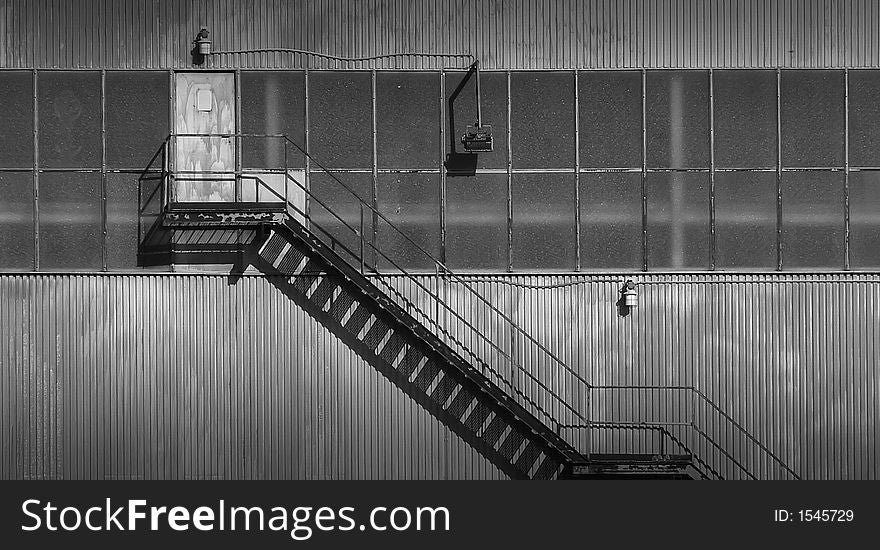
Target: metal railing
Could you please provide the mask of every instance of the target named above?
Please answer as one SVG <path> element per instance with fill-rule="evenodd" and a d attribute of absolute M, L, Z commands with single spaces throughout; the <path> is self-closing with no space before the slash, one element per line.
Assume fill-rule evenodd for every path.
<path fill-rule="evenodd" d="M 284 153 L 288 150 L 287 137 L 256 134 L 238 134 L 218 133 L 196 134 L 169 134 L 163 145 L 163 170 L 166 179 L 163 187 L 162 204 L 164 209 L 179 207 L 186 208 L 198 204 L 214 203 L 234 207 L 241 204 L 286 203 L 286 198 L 290 196 L 288 173 L 288 160 Z M 271 140 L 276 143 L 268 148 L 276 152 L 272 167 L 242 169 L 241 152 L 249 140 Z M 279 184 L 277 190 L 264 178 L 269 175 L 278 175 Z"/>
<path fill-rule="evenodd" d="M 238 169 L 227 173 L 234 177 L 234 199 L 241 199 L 241 180 L 253 177 L 268 188 L 277 201 L 283 199 L 288 212 L 365 275 L 370 275 L 402 309 L 431 329 L 445 344 L 470 361 L 492 382 L 505 389 L 515 401 L 585 455 L 619 451 L 599 433 L 651 432 L 659 437 L 659 455 L 671 447 L 693 455 L 696 469 L 705 477 L 726 478 L 799 478 L 794 471 L 752 434 L 695 386 L 595 385 L 586 380 L 489 299 L 475 289 L 469 281 L 451 270 L 399 225 L 406 225 L 408 213 L 395 212 L 396 223 L 303 149 L 283 134 L 189 134 L 170 136 L 165 145 L 171 146 L 177 138 L 201 137 L 235 139 Z M 248 139 L 284 140 L 284 151 L 268 155 L 283 161 L 283 168 L 241 170 L 241 142 Z M 450 300 L 441 296 L 439 286 L 449 280 L 480 308 L 475 319 L 466 318 Z M 308 185 L 294 176 L 288 167 L 289 150 L 307 159 L 312 173 L 324 174 L 321 185 Z M 652 407 L 657 419 L 604 417 L 603 413 L 622 403 L 628 403 L 634 417 L 644 416 L 644 408 Z M 258 173 L 285 173 L 284 197 L 260 180 Z M 175 170 L 172 150 L 165 157 L 172 160 L 167 168 L 168 189 L 188 173 Z M 728 435 L 723 446 L 703 428 L 707 424 Z M 752 458 L 750 465 L 730 451 L 730 442 Z M 392 244 L 388 247 L 378 247 L 379 235 Z M 292 189 L 298 189 L 299 201 L 290 201 Z M 630 438 L 619 445 L 643 444 Z M 760 472 L 755 474 L 753 462 L 758 464 Z M 424 279 L 426 272 L 438 277 Z M 408 284 L 395 284 L 395 277 Z M 432 280 L 439 288 L 428 288 Z"/>

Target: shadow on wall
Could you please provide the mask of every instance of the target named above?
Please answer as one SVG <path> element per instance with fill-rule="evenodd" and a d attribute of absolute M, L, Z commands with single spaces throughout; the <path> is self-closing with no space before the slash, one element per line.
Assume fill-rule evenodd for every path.
<path fill-rule="evenodd" d="M 176 230 L 162 226 L 164 172 L 166 148 L 164 143 L 153 156 L 147 166 L 138 176 L 138 242 L 137 265 L 141 267 L 160 267 L 175 264 L 232 266 L 233 271 L 242 269 L 244 249 L 255 239 L 257 233 L 254 229 L 191 228 Z"/>
<path fill-rule="evenodd" d="M 246 261 L 268 276 L 267 280 L 398 388 L 509 477 L 515 479 L 548 479 L 556 476 L 562 463 L 551 451 L 530 439 L 523 439 L 517 423 L 487 394 L 419 340 L 377 303 L 363 297 L 356 284 L 327 266 L 317 254 L 295 238 L 285 239 L 292 247 L 280 258 L 277 269 L 260 251 L 265 240 L 259 237 L 247 251 Z M 305 260 L 304 267 L 295 277 L 288 274 Z M 231 272 L 227 283 L 235 284 L 240 277 Z M 368 318 L 376 319 L 369 329 L 362 329 Z M 519 456 L 514 453 L 524 442 L 526 448 Z M 460 392 L 454 393 L 454 387 L 460 387 Z M 267 250 L 276 245 L 265 244 Z M 488 419 L 489 426 L 482 429 Z M 509 424 L 511 431 L 504 431 Z"/>
<path fill-rule="evenodd" d="M 461 176 L 467 176 L 476 174 L 478 154 L 472 153 L 461 152 L 457 149 L 461 146 L 457 140 L 454 103 L 475 73 L 475 67 L 471 67 L 449 98 L 447 111 L 449 115 L 448 124 L 447 135 L 449 135 L 449 148 L 444 165 L 447 170 Z"/>

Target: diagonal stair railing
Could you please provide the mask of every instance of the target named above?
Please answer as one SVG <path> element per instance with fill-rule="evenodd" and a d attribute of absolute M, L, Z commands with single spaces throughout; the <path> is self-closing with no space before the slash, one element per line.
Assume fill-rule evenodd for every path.
<path fill-rule="evenodd" d="M 386 213 L 343 181 L 346 173 L 329 169 L 284 134 L 234 134 L 236 140 L 284 140 L 283 169 L 235 170 L 234 181 L 251 179 L 285 205 L 291 221 L 303 225 L 386 293 L 394 302 L 469 362 L 517 403 L 589 459 L 594 453 L 639 452 L 660 455 L 673 451 L 690 454 L 701 477 L 720 479 L 799 479 L 795 471 L 697 387 L 688 385 L 598 385 L 591 383 L 515 321 L 512 315 L 476 289 L 469 279 L 454 272 L 404 228 L 419 223 L 420 211 Z M 295 154 L 306 160 L 312 186 L 288 168 L 288 160 Z M 172 163 L 167 169 L 165 197 L 171 197 L 176 174 Z M 267 185 L 258 174 L 284 174 L 283 185 Z M 467 305 L 481 309 L 465 314 L 456 306 L 458 294 L 468 297 Z M 391 242 L 391 246 L 378 246 L 379 240 Z M 319 186 L 313 175 L 321 174 Z M 165 143 L 171 147 L 173 135 Z M 242 197 L 236 186 L 235 197 Z M 389 217 L 400 218 L 394 224 Z"/>

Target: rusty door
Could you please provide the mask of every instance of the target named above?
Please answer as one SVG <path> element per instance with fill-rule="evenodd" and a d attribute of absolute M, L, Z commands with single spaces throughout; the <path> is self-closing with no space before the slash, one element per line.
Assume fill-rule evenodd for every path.
<path fill-rule="evenodd" d="M 236 189 L 235 90 L 234 73 L 208 72 L 176 72 L 175 133 L 174 171 L 175 175 L 174 200 L 178 202 L 228 202 L 236 200 Z"/>

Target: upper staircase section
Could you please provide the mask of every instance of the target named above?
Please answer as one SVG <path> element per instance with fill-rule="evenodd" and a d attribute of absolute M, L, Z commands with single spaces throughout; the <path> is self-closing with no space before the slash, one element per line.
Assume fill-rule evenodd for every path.
<path fill-rule="evenodd" d="M 479 292 L 469 278 L 456 274 L 378 209 L 371 197 L 363 197 L 286 136 L 239 135 L 235 138 L 284 140 L 285 147 L 306 157 L 311 173 L 322 172 L 321 187 L 312 189 L 302 172 L 294 172 L 284 163 L 272 171 L 179 174 L 166 162 L 163 168 L 163 225 L 172 228 L 250 226 L 262 227 L 267 234 L 254 261 L 263 273 L 289 276 L 272 281 L 340 335 L 342 339 L 489 457 L 512 477 L 608 477 L 657 475 L 664 478 L 695 477 L 714 479 L 798 478 L 794 471 L 701 391 L 693 386 L 593 385 L 515 321 L 511 314 Z M 231 201 L 200 203 L 178 200 L 180 185 L 231 185 Z M 456 298 L 463 296 L 479 310 L 460 311 Z M 406 268 L 412 258 L 418 258 L 419 272 Z M 645 411 L 638 416 L 619 414 L 623 409 Z M 173 135 L 165 144 L 173 146 Z"/>

